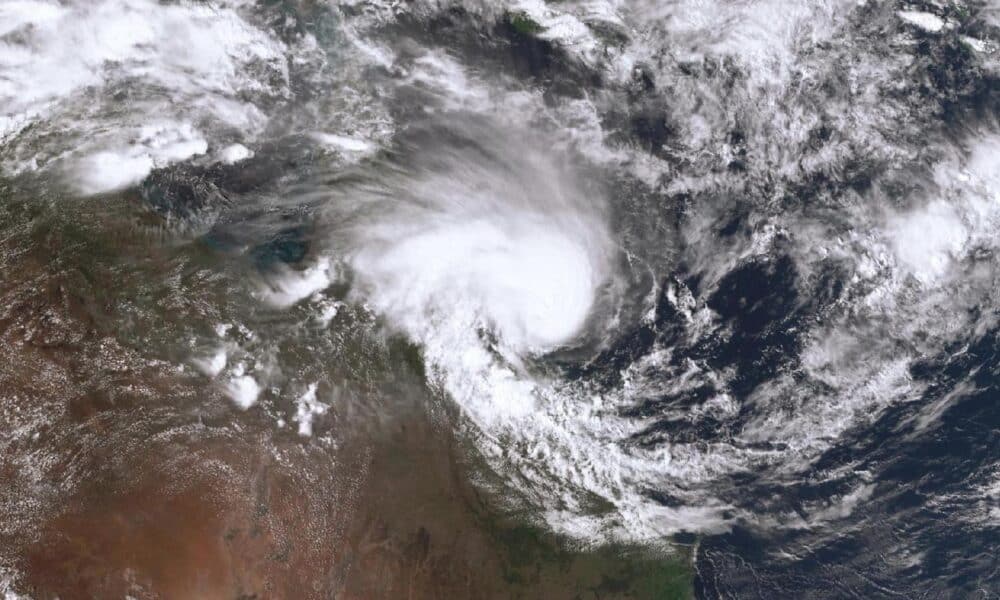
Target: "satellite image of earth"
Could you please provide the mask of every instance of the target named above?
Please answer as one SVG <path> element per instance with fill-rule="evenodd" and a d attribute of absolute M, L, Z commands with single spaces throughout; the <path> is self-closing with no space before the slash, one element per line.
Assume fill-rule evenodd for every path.
<path fill-rule="evenodd" d="M 0 0 L 0 599 L 148 599 L 1000 599 L 1000 2 L 992 0 Z"/>

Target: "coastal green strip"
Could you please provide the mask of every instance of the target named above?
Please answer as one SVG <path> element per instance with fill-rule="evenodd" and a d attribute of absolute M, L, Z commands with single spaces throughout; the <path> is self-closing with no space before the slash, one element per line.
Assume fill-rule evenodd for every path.
<path fill-rule="evenodd" d="M 652 551 L 644 548 L 615 544 L 585 549 L 574 549 L 554 535 L 534 526 L 494 522 L 490 528 L 504 559 L 504 578 L 514 598 L 528 599 L 541 598 L 594 599 L 679 600 L 693 598 L 693 571 L 690 567 L 690 552 L 685 548 L 677 548 L 669 553 Z"/>
<path fill-rule="evenodd" d="M 508 13 L 507 18 L 508 22 L 515 32 L 522 35 L 529 36 L 535 35 L 543 31 L 544 27 L 535 21 L 525 13 L 521 12 Z"/>

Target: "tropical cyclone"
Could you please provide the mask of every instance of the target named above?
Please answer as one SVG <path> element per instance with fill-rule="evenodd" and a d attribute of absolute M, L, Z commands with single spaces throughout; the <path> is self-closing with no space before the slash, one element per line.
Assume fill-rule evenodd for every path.
<path fill-rule="evenodd" d="M 911 594 L 924 590 L 965 595 L 997 586 L 995 569 L 975 558 L 996 550 L 996 463 L 994 392 L 1000 127 L 997 122 L 999 16 L 989 3 L 827 2 L 354 2 L 339 4 L 110 0 L 94 3 L 29 1 L 0 4 L 0 168 L 26 189 L 49 189 L 97 203 L 120 192 L 162 220 L 163 230 L 238 262 L 250 274 L 240 292 L 254 311 L 274 311 L 326 327 L 337 344 L 356 335 L 402 336 L 417 349 L 425 383 L 460 414 L 458 429 L 504 488 L 547 527 L 590 544 L 618 541 L 656 545 L 698 537 L 702 594 Z M 325 413 L 319 367 L 283 363 L 304 325 L 280 327 L 265 318 L 207 342 L 193 333 L 188 361 L 244 408 L 258 408 L 284 424 L 283 402 L 296 408 L 303 432 Z M 335 354 L 352 376 L 369 384 L 385 365 L 347 343 Z"/>

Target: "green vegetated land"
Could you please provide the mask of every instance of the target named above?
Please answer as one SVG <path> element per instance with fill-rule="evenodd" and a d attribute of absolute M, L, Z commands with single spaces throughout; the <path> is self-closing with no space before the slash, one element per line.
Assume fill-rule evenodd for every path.
<path fill-rule="evenodd" d="M 673 554 L 654 553 L 644 549 L 620 545 L 611 545 L 593 549 L 572 550 L 559 540 L 535 527 L 522 525 L 498 525 L 494 533 L 504 555 L 504 578 L 510 586 L 513 596 L 518 598 L 617 599 L 684 599 L 692 597 L 692 570 L 689 565 L 689 553 L 682 549 Z"/>

